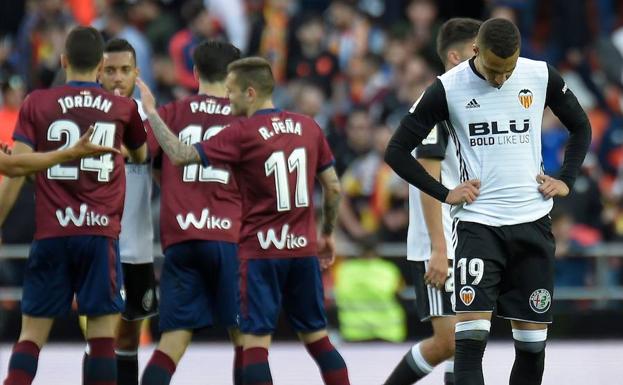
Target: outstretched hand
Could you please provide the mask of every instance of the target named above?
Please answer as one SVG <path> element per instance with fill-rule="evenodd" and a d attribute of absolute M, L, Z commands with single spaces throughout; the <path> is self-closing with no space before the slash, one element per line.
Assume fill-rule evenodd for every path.
<path fill-rule="evenodd" d="M 74 158 L 90 157 L 95 156 L 101 155 L 109 153 L 115 154 L 119 154 L 121 152 L 119 150 L 114 148 L 97 145 L 91 142 L 91 137 L 94 131 L 94 127 L 90 126 L 89 128 L 80 138 L 70 149 L 73 153 Z"/>
<path fill-rule="evenodd" d="M 146 113 L 152 113 L 156 111 L 156 103 L 155 98 L 148 86 L 139 78 L 136 79 L 136 84 L 139 88 L 141 100 L 143 108 Z"/>
<path fill-rule="evenodd" d="M 334 241 L 333 236 L 329 235 L 320 235 L 318 238 L 318 244 L 317 242 L 318 250 L 318 256 L 321 268 L 324 270 L 331 266 L 335 260 L 335 245 Z"/>
<path fill-rule="evenodd" d="M 556 196 L 560 196 L 563 197 L 569 195 L 569 188 L 565 182 L 544 174 L 539 174 L 536 178 L 537 182 L 541 185 L 537 188 L 545 198 L 552 198 Z"/>

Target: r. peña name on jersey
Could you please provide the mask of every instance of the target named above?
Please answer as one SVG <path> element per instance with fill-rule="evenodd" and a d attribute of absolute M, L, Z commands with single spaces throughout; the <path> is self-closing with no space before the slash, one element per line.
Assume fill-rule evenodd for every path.
<path fill-rule="evenodd" d="M 509 123 L 496 121 L 469 123 L 468 127 L 469 133 L 470 146 L 512 145 L 530 143 L 530 136 L 529 132 L 531 125 L 530 119 L 523 119 L 522 123 L 518 124 L 517 120 L 513 119 L 507 122 Z"/>
<path fill-rule="evenodd" d="M 264 140 L 268 140 L 276 135 L 285 134 L 295 134 L 301 136 L 302 134 L 302 126 L 300 122 L 293 121 L 292 119 L 288 119 L 282 120 L 274 117 L 271 121 L 272 130 L 266 127 L 261 127 L 257 130 Z"/>
<path fill-rule="evenodd" d="M 289 224 L 282 225 L 281 233 L 278 238 L 277 232 L 272 228 L 267 230 L 266 235 L 262 230 L 257 233 L 258 240 L 262 249 L 267 250 L 271 247 L 271 245 L 280 250 L 287 249 L 289 250 L 303 248 L 308 245 L 308 241 L 305 236 L 292 234 L 289 231 Z"/>

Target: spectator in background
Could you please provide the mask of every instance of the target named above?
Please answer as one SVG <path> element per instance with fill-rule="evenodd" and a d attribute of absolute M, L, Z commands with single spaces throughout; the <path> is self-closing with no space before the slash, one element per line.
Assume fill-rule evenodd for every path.
<path fill-rule="evenodd" d="M 25 87 L 24 83 L 18 75 L 13 75 L 4 82 L 1 87 L 2 99 L 2 103 L 0 106 L 0 143 L 5 143 L 12 145 L 13 142 L 12 137 L 16 122 L 18 117 L 19 109 L 25 97 Z"/>
<path fill-rule="evenodd" d="M 141 77 L 150 88 L 155 86 L 152 64 L 152 51 L 149 42 L 143 33 L 142 33 L 134 26 L 129 23 L 129 6 L 122 2 L 118 2 L 109 7 L 104 14 L 103 24 L 103 34 L 107 39 L 114 38 L 121 38 L 127 40 L 135 49 L 137 66 L 140 71 Z M 134 95 L 138 98 L 138 90 Z"/>
<path fill-rule="evenodd" d="M 35 86 L 39 88 L 48 88 L 52 86 L 56 76 L 61 71 L 60 60 L 60 56 L 64 49 L 64 43 L 69 30 L 69 26 L 61 22 L 53 20 L 42 20 L 36 31 L 39 36 L 36 48 L 36 53 L 37 61 L 33 70 L 35 75 L 38 80 Z"/>
<path fill-rule="evenodd" d="M 13 46 L 12 41 L 9 35 L 0 35 L 0 83 L 6 83 L 9 79 L 16 71 L 12 64 L 11 64 L 9 60 Z M 2 101 L 0 98 L 0 104 Z"/>
<path fill-rule="evenodd" d="M 322 19 L 316 15 L 305 15 L 300 18 L 301 22 L 298 26 L 295 33 L 296 37 L 295 41 L 290 50 L 287 61 L 287 79 L 291 80 L 299 78 L 303 78 L 320 86 L 327 97 L 331 96 L 333 83 L 339 74 L 338 62 L 336 57 L 326 49 L 326 31 Z"/>
<path fill-rule="evenodd" d="M 436 3 L 432 0 L 412 0 L 407 7 L 407 16 L 410 23 L 410 41 L 413 46 L 414 51 L 419 53 L 423 58 L 435 68 L 436 72 L 441 73 L 445 70 L 437 54 L 435 44 L 437 34 L 441 25 L 437 19 L 438 11 Z"/>
<path fill-rule="evenodd" d="M 137 0 L 129 10 L 129 18 L 144 34 L 148 40 L 155 56 L 164 56 L 168 55 L 168 48 L 170 39 L 178 30 L 178 23 L 175 17 L 170 13 L 164 12 L 159 0 Z"/>
<path fill-rule="evenodd" d="M 346 341 L 362 341 L 379 339 L 394 342 L 400 342 L 405 339 L 407 330 L 405 311 L 397 300 L 396 295 L 403 285 L 403 279 L 400 271 L 394 263 L 383 259 L 378 256 L 375 239 L 373 237 L 362 242 L 362 252 L 360 257 L 346 259 L 336 265 L 334 289 L 339 323 L 340 334 Z"/>
<path fill-rule="evenodd" d="M 344 0 L 334 0 L 328 10 L 328 21 L 330 26 L 328 50 L 337 56 L 339 65 L 341 70 L 347 70 L 353 58 L 357 57 L 362 58 L 368 51 L 381 54 L 383 47 L 383 35 L 379 28 L 371 24 L 367 18 L 357 10 L 357 8 L 351 2 Z"/>
<path fill-rule="evenodd" d="M 292 92 L 294 99 L 294 103 L 293 110 L 304 115 L 312 117 L 325 133 L 329 132 L 331 123 L 330 120 L 330 111 L 327 105 L 326 97 L 319 85 L 303 81 L 294 85 Z"/>
<path fill-rule="evenodd" d="M 361 107 L 352 111 L 348 117 L 345 129 L 343 133 L 338 130 L 332 132 L 328 135 L 328 139 L 335 157 L 337 174 L 341 176 L 349 165 L 358 157 L 367 153 L 371 148 L 372 126 L 372 122 L 367 111 Z"/>
<path fill-rule="evenodd" d="M 15 42 L 15 49 L 11 58 L 11 62 L 18 73 L 26 83 L 26 88 L 29 90 L 40 86 L 38 75 L 36 70 L 39 62 L 39 46 L 41 42 L 45 37 L 41 35 L 42 26 L 57 25 L 61 25 L 67 28 L 71 27 L 74 23 L 74 19 L 65 7 L 64 0 L 32 0 L 27 3 L 27 12 L 20 26 Z"/>
<path fill-rule="evenodd" d="M 193 67 L 192 54 L 194 47 L 204 40 L 222 37 L 219 27 L 215 20 L 213 19 L 204 5 L 203 0 L 188 0 L 181 8 L 182 17 L 187 27 L 173 35 L 169 44 L 169 52 L 173 62 L 178 84 L 187 89 L 187 91 L 194 93 L 198 88 L 198 82 L 193 73 Z"/>

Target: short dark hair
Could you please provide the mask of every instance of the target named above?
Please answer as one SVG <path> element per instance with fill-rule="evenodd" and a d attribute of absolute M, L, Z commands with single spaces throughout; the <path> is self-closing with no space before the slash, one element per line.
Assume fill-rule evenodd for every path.
<path fill-rule="evenodd" d="M 193 61 L 201 79 L 210 82 L 224 81 L 227 74 L 227 66 L 234 61 L 240 59 L 241 53 L 239 49 L 233 45 L 227 42 L 212 40 L 207 40 L 196 46 L 193 52 Z"/>
<path fill-rule="evenodd" d="M 489 49 L 497 56 L 504 59 L 511 56 L 520 48 L 521 42 L 520 32 L 515 24 L 506 19 L 498 18 L 486 20 L 481 26 L 478 33 L 478 40 L 482 45 L 481 49 Z"/>
<path fill-rule="evenodd" d="M 437 54 L 445 65 L 446 63 L 448 51 L 456 45 L 469 41 L 474 41 L 477 35 L 482 22 L 478 20 L 470 18 L 451 18 L 442 25 L 437 36 Z"/>
<path fill-rule="evenodd" d="M 71 30 L 65 42 L 65 53 L 70 66 L 75 70 L 79 72 L 87 72 L 96 68 L 102 59 L 104 48 L 104 41 L 100 33 L 92 27 L 78 26 Z"/>
<path fill-rule="evenodd" d="M 104 52 L 107 53 L 130 52 L 134 60 L 134 64 L 136 65 L 136 53 L 134 47 L 125 39 L 117 38 L 110 39 L 105 45 Z"/>
<path fill-rule="evenodd" d="M 206 9 L 203 0 L 189 0 L 184 3 L 181 9 L 181 16 L 183 20 L 186 24 L 190 24 Z"/>
<path fill-rule="evenodd" d="M 257 90 L 259 94 L 266 96 L 272 94 L 275 83 L 270 63 L 265 59 L 261 57 L 249 57 L 247 58 L 239 59 L 229 64 L 227 68 L 228 73 L 235 73 L 238 84 L 242 89 L 252 87 Z"/>

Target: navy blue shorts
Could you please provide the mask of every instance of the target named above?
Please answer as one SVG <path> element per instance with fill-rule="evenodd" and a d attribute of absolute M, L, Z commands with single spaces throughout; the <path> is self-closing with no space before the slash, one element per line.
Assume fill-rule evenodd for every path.
<path fill-rule="evenodd" d="M 124 310 L 123 279 L 119 253 L 118 241 L 109 237 L 85 235 L 81 236 L 56 237 L 34 241 L 31 246 L 29 257 L 25 271 L 22 302 L 22 313 L 31 316 L 52 318 L 63 315 L 70 311 L 75 293 L 79 315 L 95 316 L 118 313 Z"/>
<path fill-rule="evenodd" d="M 235 243 L 216 241 L 188 241 L 169 246 L 164 252 L 165 257 L 160 284 L 160 331 L 199 329 L 212 326 L 217 323 L 226 327 L 238 327 L 239 309 L 239 291 L 238 286 L 239 278 L 237 253 L 238 249 Z"/>
<path fill-rule="evenodd" d="M 251 259 L 241 260 L 241 329 L 244 334 L 264 335 L 274 333 L 282 305 L 294 330 L 298 332 L 311 332 L 325 329 L 327 324 L 323 300 L 324 294 L 318 257 L 305 257 L 301 258 Z"/>

